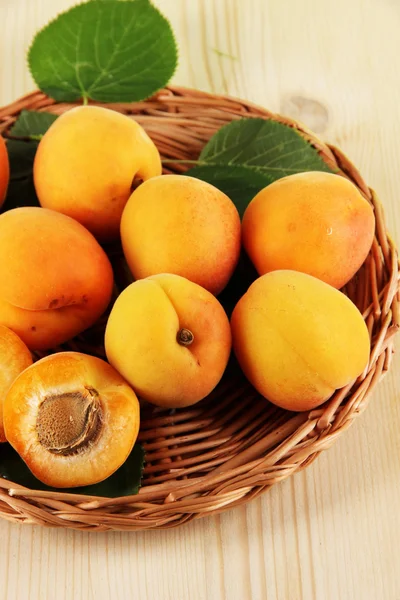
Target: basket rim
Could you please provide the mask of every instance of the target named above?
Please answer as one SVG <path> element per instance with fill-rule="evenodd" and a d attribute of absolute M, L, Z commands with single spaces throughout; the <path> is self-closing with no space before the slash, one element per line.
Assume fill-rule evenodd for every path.
<path fill-rule="evenodd" d="M 375 192 L 367 186 L 357 169 L 341 150 L 330 144 L 326 144 L 300 122 L 272 112 L 252 102 L 226 95 L 217 95 L 180 86 L 167 86 L 149 99 L 138 103 L 89 103 L 114 109 L 137 118 L 144 126 L 153 119 L 180 120 L 180 110 L 195 107 L 220 112 L 219 120 L 254 116 L 278 121 L 294 128 L 314 146 L 328 166 L 337 165 L 340 174 L 352 180 L 374 208 L 377 224 L 374 242 L 360 278 L 366 289 L 361 292 L 368 302 L 363 313 L 370 331 L 374 333 L 369 366 L 359 381 L 337 391 L 325 405 L 308 413 L 294 413 L 271 434 L 278 443 L 265 458 L 265 452 L 271 448 L 269 434 L 204 475 L 178 480 L 171 480 L 143 486 L 137 495 L 112 498 L 31 490 L 0 477 L 0 517 L 13 521 L 100 531 L 109 529 L 132 530 L 172 527 L 202 516 L 215 514 L 249 500 L 283 479 L 308 465 L 342 433 L 367 406 L 373 388 L 390 367 L 394 338 L 400 326 L 399 299 L 399 261 L 396 247 L 386 227 L 382 206 Z M 39 91 L 33 91 L 10 104 L 0 108 L 0 133 L 7 132 L 23 108 L 57 112 L 81 103 L 57 103 Z M 343 402 L 356 384 L 358 386 L 351 404 L 340 411 Z M 190 116 L 196 128 L 201 119 Z M 306 441 L 313 435 L 312 452 Z M 349 295 L 357 294 L 357 289 L 349 290 Z M 197 411 L 187 410 L 188 418 Z M 185 119 L 189 113 L 183 112 Z"/>

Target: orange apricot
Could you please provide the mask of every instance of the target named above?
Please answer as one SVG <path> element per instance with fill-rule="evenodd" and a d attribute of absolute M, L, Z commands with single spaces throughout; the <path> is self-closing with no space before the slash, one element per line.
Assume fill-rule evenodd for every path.
<path fill-rule="evenodd" d="M 64 352 L 49 356 L 37 362 L 23 372 L 12 384 L 5 399 L 3 410 L 4 425 L 7 439 L 37 478 L 47 485 L 60 488 L 90 485 L 106 479 L 124 463 L 132 449 L 139 431 L 139 402 L 134 392 L 113 367 L 99 358 L 75 352 Z"/>
<path fill-rule="evenodd" d="M 10 171 L 9 168 L 9 163 L 7 150 L 5 142 L 2 136 L 0 136 L 0 209 L 4 201 L 8 187 Z"/>
<path fill-rule="evenodd" d="M 314 276 L 337 288 L 344 286 L 358 270 L 365 260 L 371 247 L 374 235 L 375 221 L 372 206 L 361 194 L 354 184 L 342 176 L 321 172 L 306 172 L 279 179 L 259 192 L 246 209 L 242 224 L 242 236 L 244 248 L 260 275 L 274 270 L 285 269 L 300 271 Z"/>
<path fill-rule="evenodd" d="M 81 223 L 101 241 L 109 241 L 118 238 L 121 215 L 125 205 L 131 193 L 134 178 L 145 180 L 161 173 L 161 162 L 157 148 L 141 126 L 131 118 L 109 109 L 93 106 L 80 106 L 66 112 L 53 123 L 41 140 L 34 160 L 34 183 L 41 206 L 58 211 L 72 217 Z"/>
<path fill-rule="evenodd" d="M 12 383 L 20 373 L 32 364 L 32 357 L 30 352 L 26 346 L 18 336 L 12 331 L 6 327 L 0 325 L 0 442 L 6 442 L 3 424 L 3 405 L 4 399 Z"/>
<path fill-rule="evenodd" d="M 216 295 L 226 286 L 238 262 L 240 251 L 240 220 L 237 209 L 228 197 L 214 186 L 195 178 L 181 175 L 164 175 L 149 180 L 138 187 L 131 196 L 124 210 L 121 222 L 121 237 L 125 256 L 133 276 L 137 279 L 160 273 L 173 273 L 184 277 L 203 287 Z"/>
<path fill-rule="evenodd" d="M 104 312 L 111 298 L 113 283 L 113 272 L 106 254 L 92 235 L 80 224 L 69 217 L 53 211 L 35 207 L 25 207 L 12 210 L 0 215 L 0 304 L 0 323 L 14 330 L 30 349 L 47 349 L 58 345 L 70 339 L 93 324 Z"/>

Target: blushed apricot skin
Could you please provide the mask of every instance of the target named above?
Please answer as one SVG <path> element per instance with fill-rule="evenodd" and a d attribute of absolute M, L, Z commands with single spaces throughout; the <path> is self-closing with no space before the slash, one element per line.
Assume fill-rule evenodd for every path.
<path fill-rule="evenodd" d="M 135 282 L 126 288 L 117 299 L 112 310 L 106 327 L 105 344 L 108 360 L 125 378 L 142 398 L 156 405 L 168 407 L 182 407 L 196 403 L 210 393 L 221 379 L 229 358 L 231 347 L 231 335 L 228 318 L 218 300 L 209 292 L 185 278 L 171 274 L 159 274 Z M 176 338 L 182 328 L 189 330 L 194 336 L 193 342 L 187 346 L 181 345 Z"/>
<path fill-rule="evenodd" d="M 356 307 L 344 294 L 318 279 L 303 273 L 286 270 L 278 270 L 267 274 L 256 280 L 235 307 L 231 319 L 234 351 L 245 375 L 256 389 L 269 400 L 280 407 L 295 411 L 310 410 L 327 400 L 335 390 L 343 387 L 357 378 L 368 364 L 370 349 L 369 334 L 362 316 Z"/>
<path fill-rule="evenodd" d="M 132 119 L 109 109 L 92 106 L 81 106 L 68 111 L 59 117 L 48 130 L 39 144 L 34 163 L 34 183 L 41 206 L 61 212 L 76 219 L 94 234 L 100 241 L 107 242 L 118 238 L 120 222 L 123 209 L 131 193 L 132 184 L 135 177 L 145 180 L 151 177 L 161 174 L 161 161 L 157 148 L 141 126 Z"/>
<path fill-rule="evenodd" d="M 5 142 L 2 136 L 0 136 L 0 209 L 4 202 L 7 191 L 9 181 L 9 177 L 10 173 L 8 155 Z"/>
<path fill-rule="evenodd" d="M 307 172 L 286 177 L 276 181 L 259 192 L 246 209 L 242 224 L 242 237 L 244 248 L 260 275 L 279 269 L 291 269 L 310 274 L 339 289 L 347 283 L 359 269 L 365 260 L 372 245 L 375 227 L 375 220 L 372 207 L 353 184 L 342 176 L 320 172 Z"/>
<path fill-rule="evenodd" d="M 30 352 L 26 346 L 18 336 L 12 331 L 6 327 L 0 325 L 0 442 L 7 441 L 5 436 L 3 424 L 3 401 L 11 385 L 19 374 L 32 364 L 32 357 Z"/>
<path fill-rule="evenodd" d="M 70 339 L 93 324 L 104 312 L 111 298 L 113 282 L 113 272 L 108 258 L 93 236 L 79 223 L 60 213 L 36 207 L 25 207 L 12 210 L 0 215 L 0 265 L 0 323 L 15 331 L 31 350 L 46 349 L 56 346 Z"/>
<path fill-rule="evenodd" d="M 4 423 L 7 439 L 38 479 L 47 485 L 63 488 L 94 484 L 108 477 L 123 464 L 131 451 L 138 435 L 140 419 L 138 399 L 133 391 L 119 374 L 107 363 L 98 358 L 75 352 L 62 352 L 45 357 L 24 371 L 13 383 L 4 401 Z M 66 456 L 55 454 L 44 449 L 37 439 L 36 424 L 38 406 L 46 395 L 72 393 L 86 387 L 96 390 L 99 395 L 102 413 L 102 430 L 96 444 L 83 451 Z"/>
<path fill-rule="evenodd" d="M 145 182 L 134 191 L 124 210 L 121 223 L 121 237 L 125 256 L 133 276 L 137 279 L 160 273 L 173 273 L 184 277 L 200 285 L 215 295 L 221 292 L 228 282 L 238 262 L 240 251 L 240 219 L 236 208 L 227 196 L 210 184 L 191 177 L 180 175 L 164 175 Z"/>

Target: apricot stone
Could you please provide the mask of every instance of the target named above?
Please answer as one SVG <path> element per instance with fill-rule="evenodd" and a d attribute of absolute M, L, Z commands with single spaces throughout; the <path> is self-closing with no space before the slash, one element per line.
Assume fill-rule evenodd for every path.
<path fill-rule="evenodd" d="M 214 294 L 221 292 L 228 282 L 238 261 L 240 250 L 240 221 L 237 209 L 228 197 L 212 185 L 191 177 L 180 175 L 164 175 L 145 182 L 134 191 L 125 208 L 121 223 L 121 235 L 124 253 L 133 276 L 137 279 L 160 273 L 173 273 L 184 277 L 200 285 Z"/>
<path fill-rule="evenodd" d="M 124 207 L 131 193 L 134 178 L 145 180 L 161 173 L 161 162 L 157 148 L 141 126 L 131 118 L 109 109 L 93 106 L 80 106 L 66 112 L 57 119 L 48 130 L 39 144 L 34 163 L 34 181 L 37 194 L 42 206 L 69 215 L 81 223 L 101 241 L 109 241 L 118 238 L 121 215 Z"/>
<path fill-rule="evenodd" d="M 18 336 L 12 331 L 6 327 L 0 325 L 0 442 L 6 442 L 3 424 L 3 403 L 6 395 L 12 383 L 20 373 L 32 364 L 32 358 L 31 354 L 26 346 Z"/>
<path fill-rule="evenodd" d="M 10 171 L 9 170 L 9 163 L 7 150 L 5 142 L 2 136 L 0 136 L 0 209 L 3 204 L 7 191 L 9 180 Z"/>
<path fill-rule="evenodd" d="M 4 403 L 4 425 L 7 439 L 37 478 L 47 485 L 63 488 L 94 484 L 107 478 L 124 463 L 132 449 L 139 431 L 139 402 L 134 392 L 114 368 L 99 358 L 75 352 L 63 352 L 46 357 L 25 370 L 14 382 L 9 390 Z"/>
<path fill-rule="evenodd" d="M 113 274 L 111 265 L 105 253 L 93 236 L 80 224 L 69 217 L 53 211 L 36 207 L 24 207 L 11 210 L 0 215 L 0 317 L 0 323 L 15 331 L 30 349 L 47 349 L 67 341 L 93 324 L 103 313 L 110 302 L 113 284 Z"/>
<path fill-rule="evenodd" d="M 289 410 L 300 411 L 310 410 L 327 400 L 335 390 L 345 386 L 357 378 L 369 363 L 370 341 L 368 331 L 362 316 L 355 305 L 341 292 L 318 279 L 303 273 L 286 270 L 278 270 L 267 274 L 256 280 L 235 307 L 231 319 L 234 351 L 244 373 L 255 388 L 272 403 Z"/>
<path fill-rule="evenodd" d="M 219 382 L 227 365 L 231 348 L 231 333 L 228 319 L 221 305 L 211 293 L 185 278 L 171 274 L 159 274 L 133 283 L 125 289 L 117 299 L 112 310 L 106 327 L 105 344 L 108 360 L 125 378 L 142 398 L 159 406 L 180 407 L 194 404 L 209 394 Z"/>
<path fill-rule="evenodd" d="M 245 212 L 242 225 L 242 236 L 244 248 L 260 275 L 279 269 L 291 269 L 310 274 L 339 289 L 351 279 L 364 262 L 371 247 L 374 235 L 375 221 L 372 206 L 363 197 L 354 184 L 342 176 L 321 172 L 306 172 L 279 179 L 259 192 L 251 202 Z"/>

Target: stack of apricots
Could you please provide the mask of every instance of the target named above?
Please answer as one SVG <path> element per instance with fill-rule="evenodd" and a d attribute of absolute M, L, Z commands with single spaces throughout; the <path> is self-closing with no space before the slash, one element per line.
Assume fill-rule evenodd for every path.
<path fill-rule="evenodd" d="M 0 214 L 0 441 L 9 441 L 38 479 L 48 485 L 61 488 L 88 485 L 104 480 L 122 465 L 130 453 L 138 435 L 140 418 L 138 398 L 162 407 L 176 408 L 191 405 L 205 398 L 221 380 L 232 351 L 247 379 L 268 401 L 291 411 L 307 411 L 323 403 L 338 389 L 356 380 L 368 366 L 370 350 L 369 332 L 357 307 L 340 290 L 364 263 L 373 242 L 375 221 L 372 207 L 353 184 L 342 176 L 321 172 L 306 172 L 285 177 L 262 189 L 248 205 L 241 223 L 236 207 L 226 195 L 208 183 L 184 175 L 163 175 L 159 151 L 143 129 L 132 119 L 105 108 L 82 105 L 63 114 L 52 125 L 39 143 L 34 164 L 34 183 L 41 207 L 14 208 Z M 53 350 L 95 324 L 103 314 L 108 315 L 104 344 L 108 362 L 79 352 L 54 352 L 33 363 L 32 352 Z M 230 319 L 217 298 L 234 274 L 243 248 L 259 275 L 236 304 Z M 105 248 L 119 240 L 134 280 L 110 305 L 114 287 L 113 270 Z M 9 177 L 6 145 L 0 137 L 0 205 L 4 201 Z"/>

